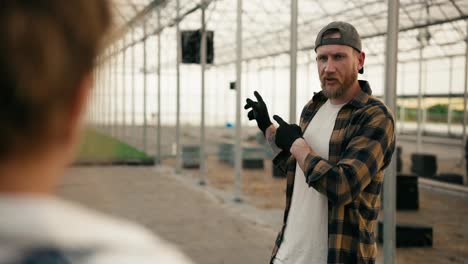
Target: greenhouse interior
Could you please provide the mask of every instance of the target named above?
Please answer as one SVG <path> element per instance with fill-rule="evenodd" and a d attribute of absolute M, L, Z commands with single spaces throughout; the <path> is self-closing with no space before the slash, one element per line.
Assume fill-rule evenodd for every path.
<path fill-rule="evenodd" d="M 288 177 L 276 168 L 273 161 L 277 155 L 244 106 L 247 99 L 257 100 L 254 91 L 262 96 L 271 117 L 276 114 L 291 124 L 299 124 L 304 108 L 322 89 L 315 40 L 321 29 L 332 21 L 343 21 L 354 25 L 360 35 L 365 56 L 364 71 L 358 78 L 369 82 L 373 97 L 387 106 L 394 118 L 395 150 L 384 172 L 380 211 L 373 235 L 377 244 L 377 263 L 468 263 L 468 149 L 467 138 L 468 62 L 468 1 L 462 0 L 268 0 L 112 0 L 113 23 L 103 49 L 97 58 L 91 100 L 86 113 L 86 126 L 77 158 L 60 188 L 60 194 L 96 209 L 134 220 L 177 247 L 195 263 L 269 263 L 276 236 L 282 227 Z"/>

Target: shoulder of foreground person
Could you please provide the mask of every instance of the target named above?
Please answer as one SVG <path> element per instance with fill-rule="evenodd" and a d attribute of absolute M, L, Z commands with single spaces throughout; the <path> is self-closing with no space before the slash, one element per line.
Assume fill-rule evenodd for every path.
<path fill-rule="evenodd" d="M 0 211 L 2 215 L 9 216 L 2 219 L 0 227 L 0 238 L 8 238 L 8 245 L 4 245 L 0 244 L 0 250 L 8 247 L 11 257 L 18 259 L 17 263 L 49 263 L 49 257 L 62 258 L 67 261 L 56 263 L 78 263 L 95 264 L 118 263 L 160 263 L 191 264 L 192 262 L 171 244 L 161 239 L 142 226 L 127 220 L 112 217 L 77 204 L 55 198 L 7 197 L 0 197 Z M 46 262 L 27 262 L 28 259 L 39 260 L 46 258 Z M 0 254 L 0 258 L 5 257 Z"/>

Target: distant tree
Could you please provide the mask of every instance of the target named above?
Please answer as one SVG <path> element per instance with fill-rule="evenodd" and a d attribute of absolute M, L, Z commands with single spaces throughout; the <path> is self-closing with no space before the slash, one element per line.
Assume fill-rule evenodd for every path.
<path fill-rule="evenodd" d="M 446 115 L 448 112 L 448 105 L 446 104 L 437 104 L 428 108 L 428 113 L 433 114 L 442 115 Z"/>

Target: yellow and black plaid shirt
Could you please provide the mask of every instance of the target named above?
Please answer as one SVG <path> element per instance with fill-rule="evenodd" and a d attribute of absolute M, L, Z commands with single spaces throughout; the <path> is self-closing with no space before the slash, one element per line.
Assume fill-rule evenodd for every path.
<path fill-rule="evenodd" d="M 329 143 L 329 160 L 326 160 L 312 152 L 308 154 L 306 161 L 305 180 L 309 186 L 314 188 L 328 198 L 328 263 L 375 263 L 377 248 L 374 233 L 381 202 L 380 196 L 383 184 L 384 168 L 388 166 L 395 148 L 394 123 L 393 115 L 381 101 L 374 97 L 368 83 L 364 81 L 359 81 L 362 91 L 339 111 Z M 281 152 L 272 162 L 287 175 L 286 202 L 283 227 L 277 238 L 271 260 L 272 262 L 282 242 L 292 199 L 296 165 L 296 161 L 289 153 Z M 304 108 L 301 115 L 300 126 L 304 132 L 318 110 L 328 99 L 319 91 Z M 274 134 L 269 139 L 270 143 L 274 141 Z"/>

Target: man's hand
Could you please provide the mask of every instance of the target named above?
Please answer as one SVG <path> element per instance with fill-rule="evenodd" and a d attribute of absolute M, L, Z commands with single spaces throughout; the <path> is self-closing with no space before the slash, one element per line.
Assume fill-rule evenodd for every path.
<path fill-rule="evenodd" d="M 259 93 L 255 90 L 254 94 L 257 100 L 257 102 L 254 101 L 248 98 L 246 100 L 246 104 L 243 109 L 248 109 L 252 108 L 253 109 L 248 112 L 248 116 L 249 120 L 251 120 L 255 119 L 259 128 L 263 133 L 265 135 L 266 130 L 272 123 L 269 117 L 268 111 L 266 105 L 263 100 Z"/>
<path fill-rule="evenodd" d="M 277 115 L 274 115 L 273 118 L 279 125 L 279 126 L 276 131 L 275 142 L 276 145 L 280 148 L 285 151 L 290 152 L 291 147 L 295 140 L 299 138 L 302 138 L 302 131 L 300 127 L 298 125 L 294 124 L 289 124 L 285 122 L 282 118 Z"/>

